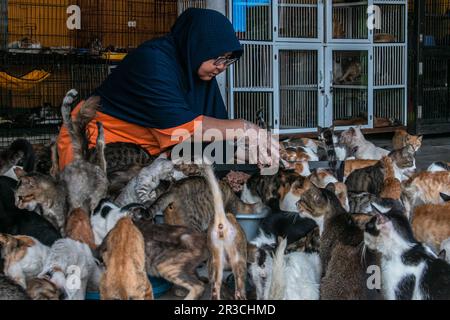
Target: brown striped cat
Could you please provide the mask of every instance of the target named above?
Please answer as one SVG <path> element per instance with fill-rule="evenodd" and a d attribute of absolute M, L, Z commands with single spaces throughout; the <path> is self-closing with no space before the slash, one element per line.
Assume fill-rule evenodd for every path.
<path fill-rule="evenodd" d="M 343 172 L 344 182 L 352 172 L 356 170 L 368 167 L 375 165 L 378 161 L 379 160 L 363 160 L 353 159 L 351 160 L 345 160 L 344 165 L 343 163 L 344 169 L 344 174 Z"/>
<path fill-rule="evenodd" d="M 179 225 L 189 227 L 200 232 L 205 232 L 208 228 L 212 219 L 214 211 L 213 206 L 213 200 L 211 192 L 204 177 L 195 176 L 177 181 L 171 186 L 167 192 L 163 194 L 150 206 L 149 211 L 152 217 L 159 213 L 164 213 L 164 221 L 171 225 Z M 241 201 L 235 194 L 226 182 L 220 180 L 219 184 L 222 191 L 223 198 L 226 211 L 234 214 L 243 213 L 258 213 L 268 209 L 262 203 L 251 204 L 247 204 Z"/>
<path fill-rule="evenodd" d="M 393 148 L 395 150 L 400 149 L 408 145 L 411 145 L 414 149 L 417 152 L 421 146 L 423 138 L 423 136 L 417 136 L 408 134 L 407 130 L 402 129 L 398 129 L 400 130 L 396 130 L 392 140 Z"/>

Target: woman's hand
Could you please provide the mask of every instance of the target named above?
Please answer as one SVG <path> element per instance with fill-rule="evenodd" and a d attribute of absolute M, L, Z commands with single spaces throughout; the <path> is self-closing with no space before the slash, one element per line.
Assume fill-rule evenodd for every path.
<path fill-rule="evenodd" d="M 273 135 L 269 132 L 250 122 L 243 120 L 243 130 L 244 134 L 238 139 L 237 144 L 238 145 L 237 156 L 238 160 L 243 161 L 247 160 L 247 156 L 250 163 L 257 164 L 261 167 L 270 166 L 277 166 L 279 162 L 279 143 L 278 138 Z"/>

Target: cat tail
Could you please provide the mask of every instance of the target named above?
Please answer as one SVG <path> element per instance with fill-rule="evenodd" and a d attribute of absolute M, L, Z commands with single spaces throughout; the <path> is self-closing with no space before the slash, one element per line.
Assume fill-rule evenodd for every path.
<path fill-rule="evenodd" d="M 78 93 L 75 89 L 72 89 L 67 92 L 62 104 L 61 109 L 61 113 L 64 125 L 66 125 L 68 131 L 71 139 L 72 144 L 73 156 L 73 160 L 79 160 L 83 159 L 81 147 L 81 142 L 78 136 L 78 132 L 77 127 L 72 120 L 71 112 L 73 101 L 74 103 L 76 97 Z"/>
<path fill-rule="evenodd" d="M 85 101 L 81 107 L 78 113 L 74 122 L 74 129 L 78 138 L 80 146 L 79 145 L 80 150 L 78 151 L 82 154 L 82 159 L 86 159 L 88 148 L 89 138 L 88 133 L 86 129 L 88 124 L 96 117 L 96 113 L 99 108 L 100 102 L 100 96 L 92 96 Z"/>
<path fill-rule="evenodd" d="M 273 259 L 272 274 L 269 292 L 268 300 L 283 300 L 284 296 L 285 288 L 286 284 L 285 283 L 285 262 L 284 255 L 287 244 L 287 240 L 285 237 L 281 242 L 280 240 Z"/>
<path fill-rule="evenodd" d="M 382 164 L 385 170 L 384 180 L 388 179 L 389 178 L 395 178 L 395 173 L 394 171 L 392 159 L 388 156 L 384 156 L 381 161 L 382 161 Z"/>
<path fill-rule="evenodd" d="M 339 162 L 341 163 L 339 164 L 337 162 L 335 168 L 334 173 L 336 177 L 339 182 L 344 182 L 345 163 L 345 160 Z"/>
<path fill-rule="evenodd" d="M 225 222 L 227 218 L 226 217 L 222 194 L 219 184 L 214 173 L 211 165 L 204 165 L 203 168 L 206 179 L 210 187 L 213 196 L 214 212 L 214 222 L 219 224 Z"/>
<path fill-rule="evenodd" d="M 97 122 L 98 134 L 96 144 L 96 150 L 97 164 L 102 170 L 106 175 L 107 171 L 107 164 L 105 156 L 105 147 L 106 147 L 104 134 L 104 130 L 102 122 L 98 121 Z"/>
<path fill-rule="evenodd" d="M 13 167 L 13 166 L 18 165 L 21 160 L 22 162 L 22 166 L 25 172 L 29 172 L 34 171 L 35 161 L 36 161 L 35 154 L 33 148 L 31 144 L 28 140 L 24 139 L 18 139 L 13 141 L 11 145 L 0 155 L 0 159 L 7 160 L 1 169 L 0 167 L 0 172 L 3 173 L 7 171 Z"/>

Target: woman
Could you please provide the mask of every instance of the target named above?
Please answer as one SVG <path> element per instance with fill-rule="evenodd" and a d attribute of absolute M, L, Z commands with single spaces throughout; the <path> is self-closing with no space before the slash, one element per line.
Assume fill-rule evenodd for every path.
<path fill-rule="evenodd" d="M 189 134 L 181 136 L 181 140 L 187 139 L 200 129 L 203 133 L 210 129 L 217 129 L 225 136 L 225 129 L 251 129 L 261 132 L 260 128 L 253 124 L 243 120 L 228 120 L 226 109 L 215 77 L 242 56 L 243 50 L 228 19 L 217 11 L 202 9 L 188 9 L 179 17 L 167 36 L 145 42 L 127 56 L 93 94 L 101 96 L 101 107 L 95 120 L 103 122 L 106 143 L 117 142 L 131 142 L 142 146 L 154 156 L 181 142 L 173 137 L 177 130 L 182 129 Z M 61 169 L 72 160 L 71 146 L 67 129 L 63 127 L 58 138 L 58 149 Z M 88 126 L 91 147 L 95 145 L 97 127 L 92 121 Z M 278 142 L 274 139 L 269 139 L 270 146 Z M 267 146 L 267 140 L 259 143 Z M 74 112 L 78 111 L 80 105 L 75 108 Z"/>

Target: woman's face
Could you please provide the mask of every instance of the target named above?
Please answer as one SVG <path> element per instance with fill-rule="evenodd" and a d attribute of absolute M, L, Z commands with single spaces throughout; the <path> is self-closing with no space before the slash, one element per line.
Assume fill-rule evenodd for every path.
<path fill-rule="evenodd" d="M 211 59 L 202 63 L 198 70 L 198 75 L 201 80 L 205 81 L 209 81 L 211 80 L 226 69 L 227 67 L 225 63 L 215 64 L 216 60 L 217 59 Z M 223 55 L 223 57 L 229 58 L 230 57 L 232 53 L 231 52 Z"/>

